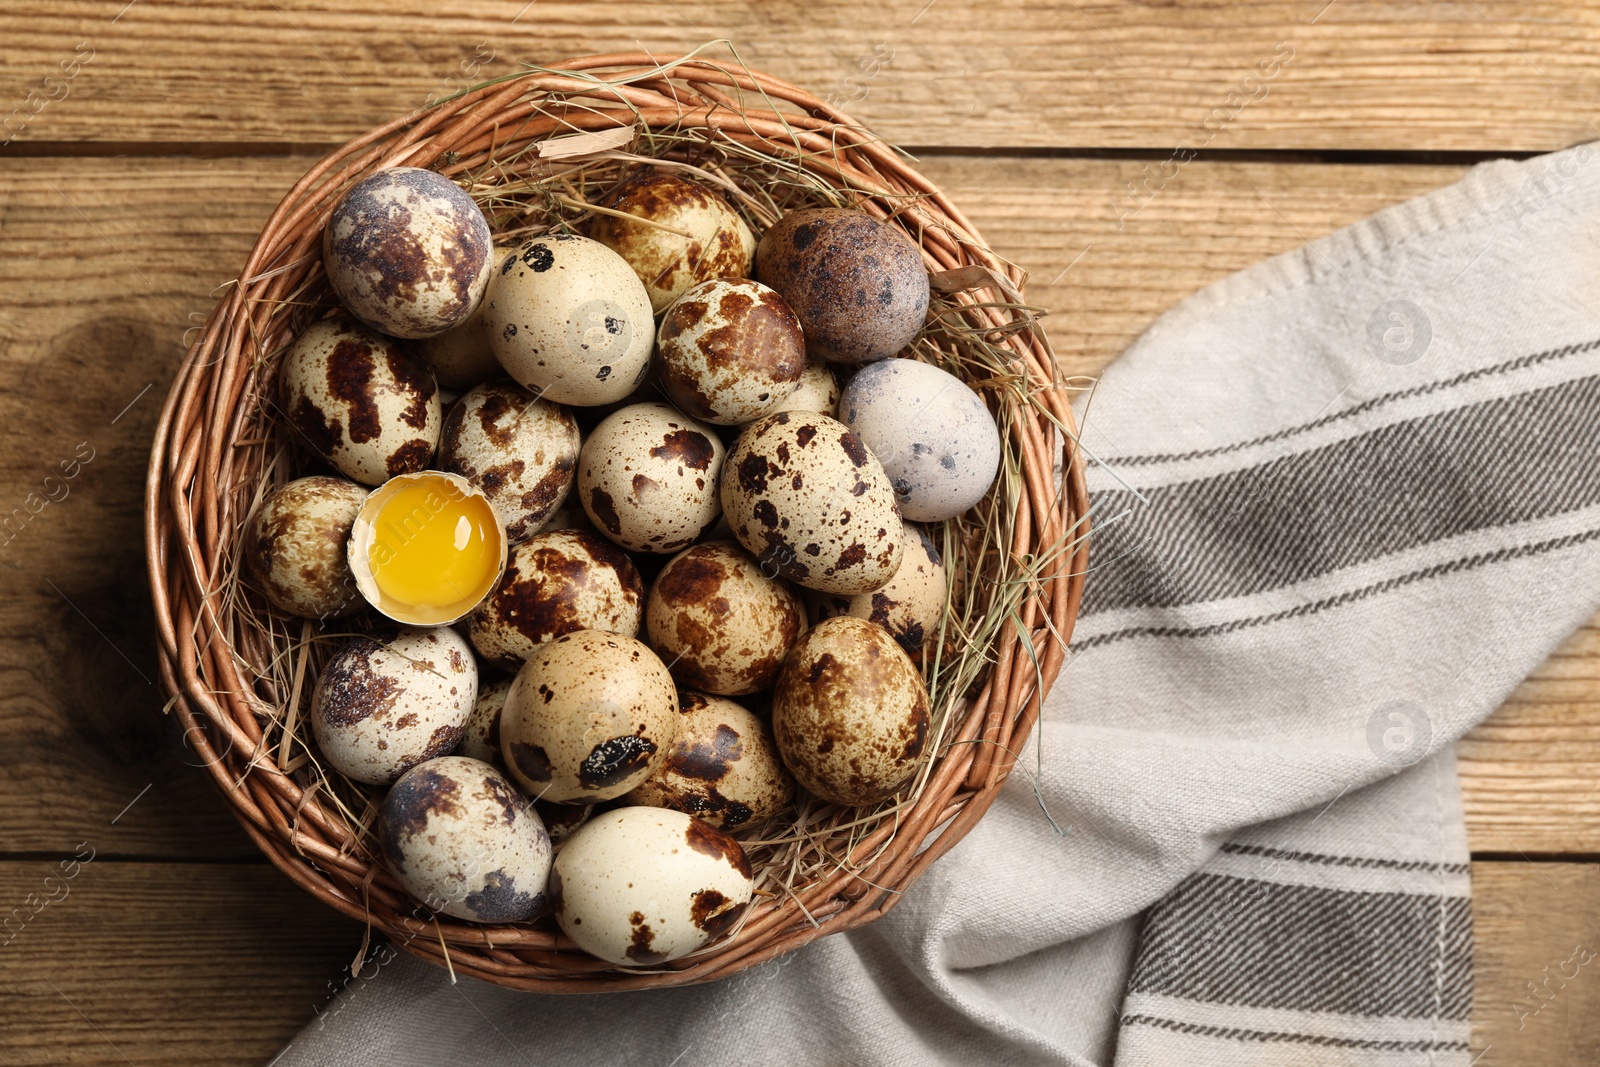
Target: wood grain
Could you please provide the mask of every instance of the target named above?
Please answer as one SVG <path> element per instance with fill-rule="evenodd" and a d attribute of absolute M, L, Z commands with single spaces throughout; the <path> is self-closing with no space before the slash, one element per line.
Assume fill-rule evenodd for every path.
<path fill-rule="evenodd" d="M 0 311 L 0 418 L 14 430 L 1 441 L 0 500 L 21 501 L 80 440 L 97 449 L 63 501 L 48 505 L 0 555 L 15 595 L 0 605 L 0 750 L 11 754 L 0 787 L 10 850 L 66 850 L 88 837 L 115 851 L 197 856 L 253 853 L 160 714 L 161 696 L 142 679 L 155 677 L 137 525 L 143 464 L 158 395 L 170 379 L 188 314 L 205 312 L 212 288 L 229 278 L 279 194 L 311 161 L 292 157 L 224 160 L 39 160 L 0 162 L 0 289 L 11 295 Z M 925 159 L 924 169 L 966 206 L 996 249 L 1034 271 L 1033 299 L 1057 310 L 1050 330 L 1070 373 L 1094 373 L 1172 302 L 1213 279 L 1458 176 L 1459 167 L 1195 164 L 1121 229 L 1105 196 L 1139 163 L 942 156 Z M 1463 781 L 1473 848 L 1498 854 L 1600 852 L 1600 805 L 1592 784 L 1600 767 L 1600 629 L 1582 630 L 1463 745 Z M 109 820 L 151 782 L 157 784 L 113 827 Z M 118 415 L 151 382 L 152 392 Z"/>
<path fill-rule="evenodd" d="M 121 0 L 19 0 L 0 13 L 0 39 L 8 43 L 0 115 L 19 107 L 25 141 L 194 144 L 336 143 L 463 84 L 575 55 L 640 49 L 673 53 L 726 37 L 746 62 L 844 101 L 852 114 L 905 145 L 977 146 L 1369 150 L 1546 150 L 1596 136 L 1589 119 L 1600 88 L 1600 8 L 1578 2 L 1521 3 L 1504 0 L 1397 5 L 1379 0 L 1264 0 L 1224 4 L 954 0 L 896 0 L 867 6 L 843 0 L 776 0 L 753 6 L 721 0 L 525 4 L 523 0 L 291 0 L 239 3 L 223 0 L 179 6 Z M 93 53 L 65 89 L 39 85 L 81 50 Z"/>
<path fill-rule="evenodd" d="M 119 863 L 102 858 L 72 867 L 77 877 L 65 878 L 59 862 L 0 862 L 0 908 L 13 923 L 0 937 L 0 1063 L 44 1067 L 57 1064 L 252 1065 L 264 1064 L 302 1027 L 325 1012 L 360 944 L 362 927 L 313 901 L 272 867 L 262 864 Z"/>

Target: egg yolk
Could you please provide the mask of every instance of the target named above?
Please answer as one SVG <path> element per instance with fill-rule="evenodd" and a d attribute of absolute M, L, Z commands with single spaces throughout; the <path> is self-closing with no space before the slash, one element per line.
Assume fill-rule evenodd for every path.
<path fill-rule="evenodd" d="M 486 593 L 499 568 L 498 519 L 485 499 L 464 493 L 447 479 L 416 479 L 398 487 L 383 503 L 376 517 L 368 558 L 373 579 L 386 600 L 423 615 L 438 611 L 449 617 L 456 606 L 475 604 Z"/>

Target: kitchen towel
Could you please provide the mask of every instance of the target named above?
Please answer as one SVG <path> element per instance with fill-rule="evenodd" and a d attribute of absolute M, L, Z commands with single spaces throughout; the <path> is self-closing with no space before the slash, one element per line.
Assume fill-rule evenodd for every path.
<path fill-rule="evenodd" d="M 448 975 L 384 947 L 274 1062 L 299 1065 L 735 1064 L 1410 1065 L 1466 1067 L 1471 999 L 1470 871 L 1452 746 L 1600 605 L 1600 167 L 1589 145 L 1519 163 L 1484 163 L 1459 182 L 1218 282 L 1163 315 L 1079 404 L 1097 523 L 1086 599 L 1069 660 L 1024 758 L 989 815 L 880 922 L 706 987 L 574 997 L 519 994 Z"/>

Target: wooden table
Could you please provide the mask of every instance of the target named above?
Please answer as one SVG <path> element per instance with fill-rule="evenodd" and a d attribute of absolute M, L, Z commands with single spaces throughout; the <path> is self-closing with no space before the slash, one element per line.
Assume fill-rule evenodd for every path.
<path fill-rule="evenodd" d="M 259 857 L 185 750 L 158 688 L 140 532 L 141 491 L 149 436 L 190 327 L 199 322 L 289 182 L 330 146 L 458 86 L 571 55 L 645 48 L 669 52 L 728 37 L 745 61 L 828 94 L 916 154 L 1002 253 L 1032 271 L 1031 299 L 1056 310 L 1050 329 L 1068 373 L 1093 374 L 1178 298 L 1230 272 L 1456 178 L 1482 157 L 1543 152 L 1590 138 L 1600 90 L 1600 8 L 1580 2 L 1314 0 L 1202 3 L 1197 0 L 950 0 L 580 3 L 467 0 L 250 0 L 182 6 L 158 0 L 9 0 L 0 17 L 0 139 L 0 265 L 0 503 L 12 522 L 0 536 L 0 812 L 0 910 L 50 900 L 0 951 L 0 1063 L 261 1064 L 316 1013 L 358 946 L 360 927 L 313 903 Z M 1591 623 L 1460 746 L 1474 862 L 1479 1064 L 1576 1064 L 1600 1061 L 1600 971 L 1549 983 L 1542 1011 L 1528 995 L 1582 944 L 1600 944 L 1600 756 L 1600 629 Z M 1124 221 L 1126 182 L 1143 183 L 1199 125 L 1204 151 Z M 76 457 L 71 481 L 46 479 Z"/>

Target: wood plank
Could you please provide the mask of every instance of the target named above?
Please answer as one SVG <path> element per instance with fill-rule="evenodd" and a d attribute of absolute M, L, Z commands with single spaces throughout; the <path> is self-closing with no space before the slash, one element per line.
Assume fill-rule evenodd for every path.
<path fill-rule="evenodd" d="M 10 917 L 22 914 L 0 938 L 0 1063 L 42 1066 L 59 1064 L 258 1065 L 266 1062 L 303 1026 L 325 1011 L 359 945 L 363 927 L 314 901 L 267 864 L 120 863 L 99 859 L 62 868 L 58 862 L 0 862 L 0 906 Z"/>
<path fill-rule="evenodd" d="M 624 50 L 683 51 L 717 38 L 732 39 L 746 62 L 846 102 L 851 113 L 901 144 L 963 146 L 1293 148 L 1349 150 L 1545 150 L 1587 139 L 1600 71 L 1600 8 L 1577 1 L 1392 4 L 1379 0 L 1253 0 L 1222 4 L 1142 4 L 1095 0 L 1067 5 L 981 0 L 895 0 L 866 6 L 843 0 L 782 0 L 753 6 L 718 0 L 524 4 L 519 0 L 290 0 L 166 5 L 115 0 L 22 0 L 0 13 L 0 39 L 8 42 L 4 108 L 34 141 L 331 143 L 343 140 L 463 84 L 505 74 L 521 63 Z M 39 80 L 92 53 L 65 87 Z"/>
<path fill-rule="evenodd" d="M 137 676 L 154 677 L 139 541 L 140 478 L 159 393 L 170 379 L 187 314 L 204 312 L 211 288 L 229 277 L 283 188 L 310 163 L 304 158 L 224 160 L 36 160 L 0 162 L 0 285 L 10 298 L 0 310 L 0 416 L 14 431 L 5 437 L 0 499 L 19 501 L 44 477 L 41 469 L 89 439 L 98 450 L 64 501 L 46 508 L 0 556 L 16 594 L 0 608 L 0 750 L 12 754 L 0 783 L 0 807 L 11 814 L 5 849 L 67 849 L 98 831 L 148 783 L 159 782 L 117 826 L 118 850 L 191 856 L 251 851 L 197 773 L 184 767 L 176 733 L 160 719 L 160 696 Z M 969 209 L 996 249 L 1034 271 L 1033 299 L 1057 309 L 1050 329 L 1069 373 L 1093 373 L 1168 306 L 1205 282 L 1458 176 L 1460 168 L 1196 163 L 1120 230 L 1109 195 L 1140 163 L 949 156 L 926 159 L 924 168 Z M 1593 625 L 1568 642 L 1463 749 L 1463 777 L 1474 849 L 1497 853 L 1600 852 L 1600 808 L 1591 785 L 1600 769 L 1592 742 L 1600 732 L 1600 632 Z M 112 425 L 110 420 L 151 381 L 155 388 Z"/>
<path fill-rule="evenodd" d="M 1593 864 L 1517 863 L 1475 863 L 1473 867 L 1473 907 L 1475 931 L 1475 996 L 1473 1025 L 1474 1067 L 1586 1067 L 1600 1061 L 1600 926 L 1595 925 L 1596 903 L 1600 896 L 1600 866 Z"/>

